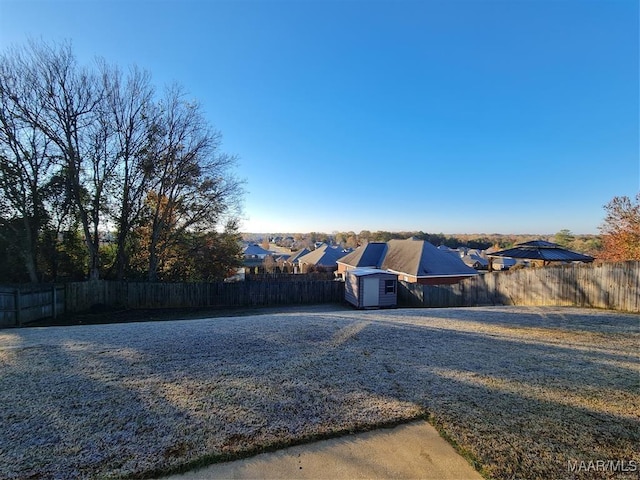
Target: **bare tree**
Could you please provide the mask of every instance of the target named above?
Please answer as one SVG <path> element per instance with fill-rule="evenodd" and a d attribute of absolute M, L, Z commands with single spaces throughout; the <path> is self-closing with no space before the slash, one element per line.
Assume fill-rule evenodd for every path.
<path fill-rule="evenodd" d="M 103 229 L 116 227 L 117 235 L 114 267 L 118 278 L 124 278 L 134 252 L 138 267 L 144 263 L 148 278 L 155 280 L 172 247 L 182 240 L 204 232 L 216 232 L 216 227 L 239 214 L 241 184 L 229 172 L 236 159 L 220 151 L 221 135 L 209 127 L 198 104 L 188 101 L 181 88 L 169 88 L 161 101 L 155 101 L 149 74 L 133 68 L 126 74 L 102 61 L 92 70 L 79 67 L 69 44 L 53 45 L 31 42 L 26 48 L 14 49 L 0 56 L 0 188 L 0 219 L 15 232 L 24 232 L 23 256 L 30 279 L 36 282 L 38 275 L 36 250 L 44 227 L 49 220 L 55 231 L 47 230 L 47 239 L 55 238 L 64 224 L 81 230 L 87 252 L 88 277 L 96 280 L 100 274 L 100 238 Z M 146 259 L 133 250 L 142 247 L 148 252 Z"/>
<path fill-rule="evenodd" d="M 153 171 L 148 205 L 150 218 L 149 261 L 148 280 L 157 281 L 159 268 L 164 255 L 184 231 L 213 230 L 222 218 L 233 211 L 238 206 L 241 184 L 230 173 L 229 169 L 235 162 L 235 157 L 220 152 L 221 134 L 210 129 L 198 104 L 187 101 L 181 87 L 173 86 L 167 90 L 164 99 L 160 102 L 155 133 L 158 137 L 153 142 Z"/>
<path fill-rule="evenodd" d="M 108 120 L 113 130 L 113 149 L 115 164 L 112 181 L 108 186 L 110 202 L 109 207 L 110 217 L 115 225 L 117 233 L 115 266 L 117 279 L 123 279 L 129 264 L 131 241 L 135 226 L 139 223 L 148 189 L 152 170 L 148 164 L 150 160 L 149 154 L 150 131 L 155 121 L 150 116 L 153 110 L 153 89 L 151 85 L 149 73 L 132 67 L 126 78 L 120 70 L 103 63 L 101 69 L 106 86 L 106 93 L 104 118 Z"/>
<path fill-rule="evenodd" d="M 98 207 L 100 190 L 95 192 L 96 176 L 105 172 L 99 164 L 87 165 L 88 161 L 101 162 L 103 158 L 100 151 L 100 130 L 92 128 L 98 116 L 98 107 L 103 97 L 102 84 L 89 70 L 79 69 L 69 44 L 53 46 L 31 42 L 27 48 L 13 52 L 13 60 L 24 75 L 24 80 L 31 85 L 37 106 L 25 101 L 22 95 L 14 97 L 14 101 L 20 116 L 44 134 L 49 141 L 56 146 L 65 176 L 68 192 L 73 201 L 82 228 L 89 257 L 89 278 L 98 279 L 99 256 L 97 232 L 99 215 Z M 85 188 L 85 183 L 93 185 L 94 191 Z"/>
<path fill-rule="evenodd" d="M 23 63 L 12 60 L 10 56 L 5 55 L 0 58 L 0 202 L 3 208 L 1 218 L 4 225 L 2 231 L 13 233 L 11 243 L 22 259 L 31 282 L 38 282 L 37 251 L 39 231 L 47 222 L 45 203 L 55 165 L 51 152 L 50 142 L 37 127 L 24 116 L 24 109 L 28 109 L 32 118 L 39 118 L 42 113 L 42 108 L 34 89 L 34 85 L 29 82 L 27 72 Z"/>
<path fill-rule="evenodd" d="M 267 273 L 274 273 L 276 269 L 277 265 L 277 263 L 275 260 L 273 255 L 269 254 L 267 255 L 266 255 L 263 261 L 263 266 L 266 274 Z"/>

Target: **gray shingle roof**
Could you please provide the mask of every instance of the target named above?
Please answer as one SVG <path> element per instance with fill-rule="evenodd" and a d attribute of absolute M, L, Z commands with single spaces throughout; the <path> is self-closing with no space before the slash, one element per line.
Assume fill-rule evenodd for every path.
<path fill-rule="evenodd" d="M 433 276 L 459 276 L 476 275 L 477 273 L 474 269 L 468 266 L 458 257 L 442 251 L 427 241 L 411 239 L 407 240 L 389 240 L 388 249 L 381 268 L 395 271 L 418 277 Z"/>
<path fill-rule="evenodd" d="M 410 238 L 406 240 L 391 240 L 386 243 L 373 242 L 359 248 L 352 253 L 340 259 L 340 262 L 353 267 L 375 267 L 419 277 L 428 276 L 455 276 L 476 275 L 477 273 L 474 269 L 465 265 L 458 255 L 453 255 L 448 251 L 440 250 L 427 241 Z"/>
<path fill-rule="evenodd" d="M 461 258 L 464 263 L 469 266 L 472 266 L 477 264 L 481 266 L 482 267 L 487 267 L 488 265 L 488 260 L 476 254 L 468 254 Z"/>
<path fill-rule="evenodd" d="M 371 242 L 359 247 L 354 251 L 339 259 L 339 262 L 354 267 L 379 267 L 381 263 L 387 245 L 383 242 Z"/>
<path fill-rule="evenodd" d="M 260 246 L 256 244 L 250 244 L 244 249 L 243 254 L 246 255 L 266 255 L 271 253 L 270 251 L 266 250 Z"/>
<path fill-rule="evenodd" d="M 288 262 L 292 263 L 296 262 L 299 258 L 311 252 L 306 248 L 303 248 L 303 249 L 296 252 L 291 255 L 287 260 Z"/>
<path fill-rule="evenodd" d="M 341 247 L 335 247 L 324 244 L 315 250 L 305 255 L 298 257 L 298 261 L 301 265 L 304 264 L 321 266 L 326 267 L 337 267 L 337 260 L 345 256 L 346 252 Z"/>

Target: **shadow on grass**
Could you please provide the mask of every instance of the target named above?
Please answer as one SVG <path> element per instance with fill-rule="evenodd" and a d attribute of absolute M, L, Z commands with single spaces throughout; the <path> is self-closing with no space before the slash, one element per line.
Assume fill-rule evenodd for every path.
<path fill-rule="evenodd" d="M 72 314 L 66 314 L 60 315 L 56 318 L 46 318 L 30 322 L 22 328 L 37 327 L 60 326 L 95 325 L 122 323 L 186 320 L 214 318 L 237 317 L 261 315 L 270 315 L 291 312 L 298 312 L 321 311 L 325 312 L 338 311 L 347 311 L 352 310 L 345 304 L 315 304 L 309 305 L 275 306 L 271 307 L 258 306 L 252 307 L 212 307 L 137 309 L 121 309 L 99 305 L 88 311 Z"/>

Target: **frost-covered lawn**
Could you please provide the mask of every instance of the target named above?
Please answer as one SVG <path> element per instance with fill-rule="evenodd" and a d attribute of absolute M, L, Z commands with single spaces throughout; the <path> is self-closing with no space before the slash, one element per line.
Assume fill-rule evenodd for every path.
<path fill-rule="evenodd" d="M 640 367 L 640 316 L 603 311 L 565 308 L 488 307 L 467 309 L 409 309 L 366 311 L 309 308 L 274 314 L 200 320 L 0 330 L 0 478 L 97 478 L 156 474 L 203 460 L 210 461 L 259 449 L 426 415 L 490 476 L 497 478 L 572 478 L 568 462 L 605 460 L 640 461 Z M 576 478 L 588 478 L 590 474 L 578 473 Z"/>

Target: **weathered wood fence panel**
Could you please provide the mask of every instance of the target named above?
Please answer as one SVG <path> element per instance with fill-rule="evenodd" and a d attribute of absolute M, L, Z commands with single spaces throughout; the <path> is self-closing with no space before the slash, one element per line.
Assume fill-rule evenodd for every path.
<path fill-rule="evenodd" d="M 85 311 L 95 305 L 105 305 L 126 308 L 171 308 L 204 307 L 248 306 L 325 303 L 340 303 L 344 296 L 344 285 L 340 282 L 326 280 L 322 281 L 240 282 L 230 283 L 221 282 L 213 283 L 156 283 L 134 282 L 127 283 L 103 281 L 71 283 L 67 285 L 66 307 L 69 312 Z"/>
<path fill-rule="evenodd" d="M 398 301 L 400 306 L 444 307 L 449 306 L 506 305 L 541 306 L 570 306 L 604 308 L 632 312 L 640 312 L 640 260 L 614 263 L 603 263 L 588 265 L 551 266 L 542 268 L 530 268 L 504 272 L 494 272 L 467 279 L 457 284 L 436 286 L 422 285 L 399 282 Z"/>
<path fill-rule="evenodd" d="M 0 289 L 0 327 L 8 326 L 12 326 L 17 324 L 15 312 L 15 298 L 17 289 L 7 288 L 4 287 Z"/>
<path fill-rule="evenodd" d="M 112 307 L 129 309 L 156 308 L 222 307 L 260 306 L 327 303 L 341 303 L 344 298 L 344 283 L 335 281 L 323 280 L 248 282 L 226 283 L 156 283 L 101 281 L 68 283 L 63 286 L 32 287 L 28 286 L 12 287 L 0 287 L 0 327 L 25 325 L 39 319 L 53 317 L 63 312 L 72 313 L 87 311 L 96 307 Z"/>
<path fill-rule="evenodd" d="M 42 318 L 55 317 L 64 312 L 65 301 L 64 292 L 64 286 L 58 285 L 39 285 L 16 288 L 12 287 L 0 287 L 0 327 L 27 325 L 32 322 Z"/>

